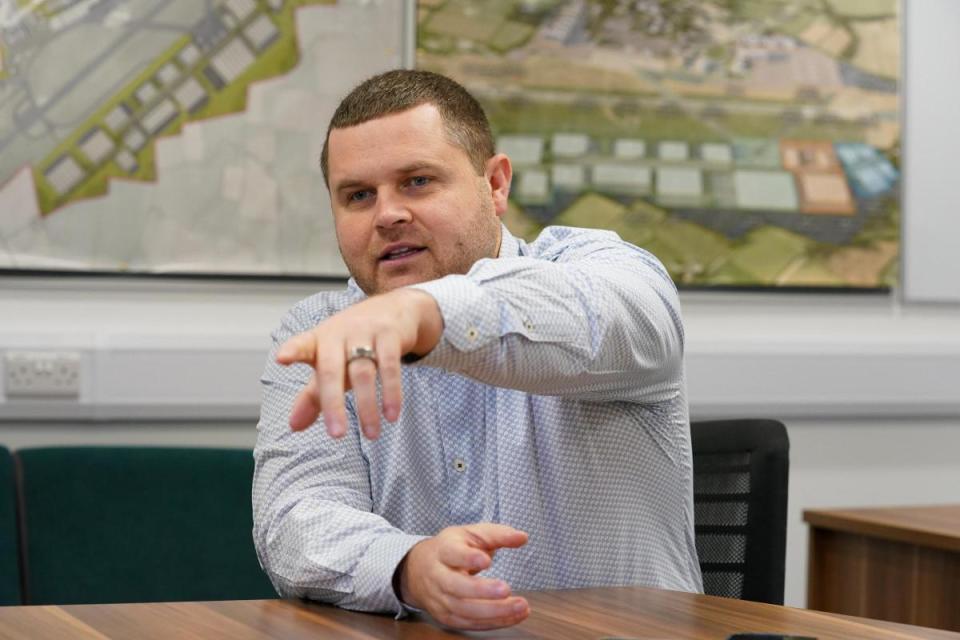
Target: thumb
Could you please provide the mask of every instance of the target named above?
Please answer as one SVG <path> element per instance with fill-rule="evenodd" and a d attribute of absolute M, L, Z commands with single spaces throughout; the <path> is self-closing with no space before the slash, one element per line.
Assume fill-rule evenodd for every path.
<path fill-rule="evenodd" d="M 464 531 L 469 545 L 482 550 L 494 550 L 500 548 L 518 548 L 527 543 L 529 537 L 527 533 L 507 525 L 492 523 L 478 523 L 464 527 Z"/>

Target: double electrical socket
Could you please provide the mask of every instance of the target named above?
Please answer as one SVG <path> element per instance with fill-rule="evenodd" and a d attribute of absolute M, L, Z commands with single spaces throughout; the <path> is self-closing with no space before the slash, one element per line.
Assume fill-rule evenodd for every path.
<path fill-rule="evenodd" d="M 5 352 L 4 389 L 7 397 L 55 397 L 59 398 L 80 396 L 80 380 L 81 354 L 76 351 L 33 351 L 14 350 Z"/>

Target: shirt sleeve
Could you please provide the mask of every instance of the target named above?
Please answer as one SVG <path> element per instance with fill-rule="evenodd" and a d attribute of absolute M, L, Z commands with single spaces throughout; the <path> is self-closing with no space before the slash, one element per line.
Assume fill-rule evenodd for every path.
<path fill-rule="evenodd" d="M 406 534 L 373 512 L 367 465 L 361 451 L 356 419 L 348 402 L 349 433 L 339 441 L 328 436 L 320 418 L 311 428 L 296 433 L 290 429 L 288 421 L 293 401 L 313 372 L 307 365 L 279 366 L 274 361 L 275 351 L 287 338 L 317 324 L 294 309 L 273 334 L 273 345 L 262 380 L 263 398 L 254 457 L 253 499 L 254 541 L 260 563 L 281 596 L 309 598 L 360 611 L 394 612 L 400 617 L 407 614 L 393 590 L 392 577 L 397 566 L 412 546 L 425 537 Z"/>
<path fill-rule="evenodd" d="M 650 253 L 623 241 L 612 232 L 553 227 L 533 245 L 531 255 L 479 260 L 466 275 L 452 275 L 412 286 L 435 297 L 444 321 L 444 332 L 436 348 L 415 364 L 439 367 L 467 375 L 484 383 L 544 395 L 558 395 L 592 401 L 662 402 L 682 393 L 682 361 L 684 337 L 677 290 L 662 264 Z"/>

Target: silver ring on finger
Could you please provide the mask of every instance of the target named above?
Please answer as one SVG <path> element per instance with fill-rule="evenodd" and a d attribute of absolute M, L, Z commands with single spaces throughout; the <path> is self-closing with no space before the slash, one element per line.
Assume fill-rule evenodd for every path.
<path fill-rule="evenodd" d="M 347 355 L 347 365 L 357 360 L 370 360 L 375 366 L 377 363 L 377 356 L 375 350 L 370 346 L 363 345 L 361 346 L 356 346 L 349 349 Z"/>

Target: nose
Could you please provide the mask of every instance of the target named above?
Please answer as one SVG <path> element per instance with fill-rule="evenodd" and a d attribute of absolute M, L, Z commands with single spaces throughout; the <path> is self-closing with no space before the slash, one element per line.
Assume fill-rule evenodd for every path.
<path fill-rule="evenodd" d="M 407 206 L 404 198 L 399 194 L 386 190 L 379 190 L 377 198 L 376 224 L 378 228 L 387 228 L 395 226 L 399 224 L 409 223 L 412 219 L 412 214 Z"/>

